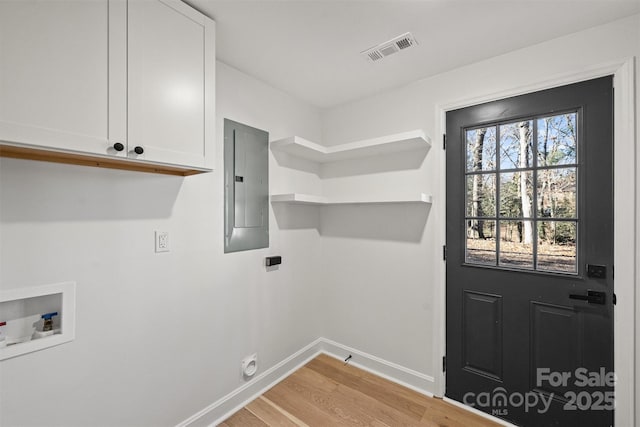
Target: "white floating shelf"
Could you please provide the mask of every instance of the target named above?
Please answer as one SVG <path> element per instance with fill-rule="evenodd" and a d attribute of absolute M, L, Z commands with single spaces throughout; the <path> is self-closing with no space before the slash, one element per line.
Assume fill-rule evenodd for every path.
<path fill-rule="evenodd" d="M 286 194 L 277 194 L 271 196 L 271 203 L 285 203 L 289 204 L 310 205 L 326 205 L 328 201 L 325 197 L 304 194 L 298 193 L 290 193 Z"/>
<path fill-rule="evenodd" d="M 278 140 L 271 142 L 271 149 L 317 162 L 324 163 L 349 159 L 402 152 L 429 148 L 432 144 L 422 129 L 407 132 L 327 147 L 296 136 Z"/>
<path fill-rule="evenodd" d="M 397 198 L 371 199 L 357 198 L 346 200 L 330 199 L 319 196 L 296 193 L 290 193 L 286 194 L 277 194 L 271 196 L 271 203 L 281 203 L 299 205 L 338 205 L 361 204 L 412 204 L 417 203 L 428 204 L 432 204 L 432 196 L 422 193 L 413 198 Z"/>

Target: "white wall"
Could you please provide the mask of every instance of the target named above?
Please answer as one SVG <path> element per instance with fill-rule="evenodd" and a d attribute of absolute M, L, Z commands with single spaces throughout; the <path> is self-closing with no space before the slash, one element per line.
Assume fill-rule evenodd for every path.
<path fill-rule="evenodd" d="M 335 230 L 346 217 L 337 215 L 324 215 L 320 232 L 332 235 L 323 239 L 324 283 L 328 309 L 323 324 L 324 336 L 433 377 L 440 368 L 440 353 L 434 350 L 440 333 L 443 299 L 442 288 L 444 269 L 440 248 L 444 241 L 444 152 L 441 148 L 441 122 L 438 106 L 454 103 L 461 99 L 480 98 L 530 86 L 568 73 L 572 74 L 608 62 L 640 55 L 640 14 L 631 17 L 477 63 L 362 100 L 331 109 L 323 114 L 325 144 L 330 145 L 421 128 L 431 134 L 434 144 L 422 165 L 416 169 L 407 168 L 396 171 L 375 171 L 350 177 L 345 175 L 326 180 L 325 192 L 335 195 L 343 195 L 348 192 L 385 193 L 393 190 L 420 192 L 426 190 L 434 195 L 434 202 L 423 230 L 416 227 L 415 240 L 403 238 L 403 230 L 391 231 L 381 238 L 374 237 L 384 226 L 376 209 L 349 212 L 348 222 L 353 225 L 359 216 L 358 228 L 366 230 L 357 235 L 326 233 L 327 229 Z M 386 227 L 397 228 L 417 216 L 398 210 L 389 213 L 390 219 Z"/>
<path fill-rule="evenodd" d="M 257 351 L 262 372 L 320 336 L 320 325 L 313 309 L 317 300 L 320 246 L 317 227 L 280 231 L 271 214 L 271 248 L 223 255 L 223 230 L 222 117 L 228 118 L 269 131 L 274 138 L 297 134 L 320 139 L 320 112 L 219 62 L 217 72 L 217 155 L 215 172 L 186 178 L 0 158 L 0 282 L 3 289 L 72 280 L 77 282 L 77 329 L 75 342 L 4 361 L 0 365 L 0 425 L 143 426 L 175 425 L 243 384 L 240 373 L 240 359 Z M 273 157 L 270 161 L 272 185 L 280 186 L 283 180 L 300 179 L 313 186 L 314 176 L 295 176 L 295 171 L 277 170 Z M 156 229 L 170 231 L 171 253 L 154 254 L 153 236 Z M 263 257 L 278 254 L 285 260 L 279 270 L 266 272 Z"/>

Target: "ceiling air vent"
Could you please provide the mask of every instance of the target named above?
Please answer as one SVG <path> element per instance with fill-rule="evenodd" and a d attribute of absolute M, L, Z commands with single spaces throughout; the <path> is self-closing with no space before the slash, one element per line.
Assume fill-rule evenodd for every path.
<path fill-rule="evenodd" d="M 368 58 L 367 59 L 373 62 L 377 61 L 395 53 L 413 46 L 417 45 L 417 42 L 411 33 L 406 33 L 392 39 L 360 53 Z"/>

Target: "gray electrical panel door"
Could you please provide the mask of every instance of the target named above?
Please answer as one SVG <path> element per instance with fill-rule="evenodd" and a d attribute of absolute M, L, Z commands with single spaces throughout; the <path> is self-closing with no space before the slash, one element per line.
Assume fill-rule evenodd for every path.
<path fill-rule="evenodd" d="M 226 119 L 224 119 L 224 166 L 225 188 L 225 226 L 224 249 L 225 253 L 252 249 L 265 248 L 269 246 L 268 184 L 268 133 L 264 131 Z"/>

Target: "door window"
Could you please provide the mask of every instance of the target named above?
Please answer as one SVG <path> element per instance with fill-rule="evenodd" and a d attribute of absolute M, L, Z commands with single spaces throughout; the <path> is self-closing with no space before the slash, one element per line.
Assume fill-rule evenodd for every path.
<path fill-rule="evenodd" d="M 577 212 L 578 176 L 578 110 L 560 114 L 536 116 L 506 123 L 496 123 L 477 128 L 465 129 L 466 153 L 465 183 L 466 187 L 465 222 L 466 231 L 465 262 L 469 264 L 550 272 L 577 274 L 577 246 L 579 217 Z"/>

